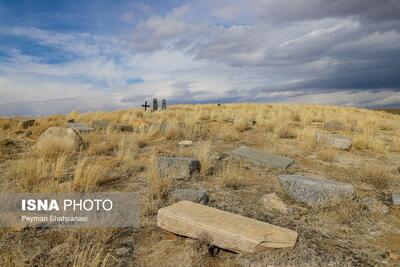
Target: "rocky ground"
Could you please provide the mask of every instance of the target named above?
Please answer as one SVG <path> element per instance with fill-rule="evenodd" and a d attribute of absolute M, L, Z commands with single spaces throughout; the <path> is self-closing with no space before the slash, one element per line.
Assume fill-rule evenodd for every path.
<path fill-rule="evenodd" d="M 400 192 L 400 116 L 384 112 L 341 107 L 304 105 L 262 105 L 245 104 L 220 106 L 202 105 L 196 106 L 186 105 L 171 107 L 164 111 L 150 112 L 127 110 L 111 112 L 76 113 L 37 118 L 33 122 L 23 118 L 0 118 L 0 184 L 3 192 L 118 191 L 139 192 L 141 197 L 141 228 L 97 229 L 9 228 L 0 230 L 0 266 L 232 266 L 398 266 L 400 262 L 400 206 L 393 203 L 391 194 Z M 206 205 L 294 230 L 299 234 L 294 249 L 270 249 L 262 253 L 237 253 L 213 248 L 206 240 L 196 240 L 175 235 L 156 227 L 156 210 L 182 199 L 189 199 Z M 333 199 L 324 203 L 303 203 L 282 187 L 277 177 L 284 174 L 307 176 L 350 184 L 354 191 L 350 199 Z M 190 157 L 198 159 L 200 163 L 199 173 L 192 173 L 189 179 L 177 180 L 176 175 L 160 174 L 155 163 L 161 156 Z M 295 161 L 286 169 L 257 164 L 250 160 L 234 158 L 231 152 L 241 146 L 291 158 Z M 327 134 L 342 138 L 343 142 L 320 141 L 316 134 Z M 49 137 L 45 133 L 51 127 L 61 127 Z M 66 132 L 67 127 L 76 129 L 71 133 Z"/>

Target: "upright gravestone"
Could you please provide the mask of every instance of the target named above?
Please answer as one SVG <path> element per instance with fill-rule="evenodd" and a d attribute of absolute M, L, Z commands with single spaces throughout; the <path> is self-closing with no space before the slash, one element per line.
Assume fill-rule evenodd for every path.
<path fill-rule="evenodd" d="M 154 98 L 153 101 L 153 107 L 152 111 L 157 111 L 158 109 L 158 102 L 157 98 Z"/>
<path fill-rule="evenodd" d="M 161 108 L 162 110 L 166 110 L 166 100 L 164 99 L 162 100 L 162 104 Z"/>

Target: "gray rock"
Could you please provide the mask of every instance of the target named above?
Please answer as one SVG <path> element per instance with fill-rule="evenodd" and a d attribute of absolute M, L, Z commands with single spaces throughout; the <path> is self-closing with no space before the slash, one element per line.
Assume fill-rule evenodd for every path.
<path fill-rule="evenodd" d="M 350 148 L 352 144 L 352 142 L 350 139 L 340 136 L 328 134 L 324 134 L 318 133 L 316 136 L 317 142 L 319 143 L 326 144 L 332 147 L 343 150 L 346 150 Z"/>
<path fill-rule="evenodd" d="M 37 145 L 40 145 L 41 143 L 46 141 L 46 139 L 51 139 L 49 138 L 57 139 L 57 138 L 65 140 L 70 141 L 74 144 L 76 149 L 79 149 L 84 144 L 83 140 L 77 131 L 73 129 L 69 128 L 53 127 L 51 127 L 41 134 L 37 141 Z"/>
<path fill-rule="evenodd" d="M 157 167 L 160 176 L 169 176 L 175 179 L 181 180 L 182 179 L 188 179 L 195 174 L 199 173 L 200 169 L 200 163 L 197 159 L 193 158 L 166 157 L 159 157 L 157 160 Z"/>
<path fill-rule="evenodd" d="M 381 202 L 375 199 L 369 197 L 365 197 L 361 199 L 360 203 L 368 209 L 368 211 L 375 213 L 377 213 L 383 215 L 388 213 L 389 212 L 389 208 Z"/>
<path fill-rule="evenodd" d="M 68 128 L 74 129 L 75 130 L 80 133 L 86 133 L 92 131 L 94 131 L 95 130 L 87 125 L 88 124 L 82 123 L 67 123 Z"/>
<path fill-rule="evenodd" d="M 33 119 L 26 119 L 28 120 L 23 120 L 19 121 L 18 125 L 24 129 L 31 127 L 35 124 L 35 120 Z"/>
<path fill-rule="evenodd" d="M 91 123 L 91 127 L 95 129 L 96 130 L 103 130 L 108 129 L 106 128 L 110 125 L 109 124 L 107 121 L 103 120 L 93 120 Z"/>
<path fill-rule="evenodd" d="M 400 194 L 393 193 L 392 196 L 392 200 L 394 205 L 400 205 Z"/>
<path fill-rule="evenodd" d="M 205 205 L 207 205 L 209 200 L 209 196 L 205 190 L 197 189 L 176 189 L 171 192 L 170 195 L 171 200 L 175 201 L 175 202 L 183 200 L 186 200 L 198 203 Z"/>
<path fill-rule="evenodd" d="M 310 177 L 297 175 L 279 175 L 278 179 L 284 191 L 294 199 L 295 201 L 303 203 L 312 204 L 328 204 L 332 201 L 344 200 L 345 199 L 354 197 L 354 190 L 351 184 L 335 181 L 318 179 Z"/>
<path fill-rule="evenodd" d="M 290 165 L 295 161 L 293 159 L 277 155 L 263 151 L 249 148 L 242 146 L 231 152 L 232 157 L 238 159 L 244 159 L 256 164 L 260 164 L 265 165 L 269 167 L 286 169 Z"/>

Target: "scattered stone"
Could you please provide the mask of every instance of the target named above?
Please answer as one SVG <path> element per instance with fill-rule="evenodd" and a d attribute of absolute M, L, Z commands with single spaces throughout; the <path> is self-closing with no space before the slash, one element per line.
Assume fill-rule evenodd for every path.
<path fill-rule="evenodd" d="M 185 140 L 181 141 L 177 144 L 180 146 L 191 146 L 193 143 L 193 141 L 189 140 Z"/>
<path fill-rule="evenodd" d="M 208 241 L 211 245 L 237 252 L 248 252 L 250 253 L 263 251 L 269 248 L 279 248 L 294 247 L 297 239 L 297 233 L 291 230 L 246 217 L 231 213 L 188 201 L 181 201 L 172 205 L 159 209 L 157 217 L 157 226 L 176 234 L 193 238 L 198 239 L 206 235 L 209 237 Z"/>
<path fill-rule="evenodd" d="M 393 193 L 392 196 L 392 200 L 394 205 L 400 205 L 400 194 L 397 194 Z"/>
<path fill-rule="evenodd" d="M 186 200 L 198 203 L 205 205 L 207 205 L 209 200 L 209 196 L 205 190 L 197 189 L 176 189 L 171 192 L 170 197 L 173 201 L 178 202 L 176 201 Z"/>
<path fill-rule="evenodd" d="M 263 151 L 249 148 L 242 146 L 237 149 L 231 152 L 232 156 L 237 159 L 244 159 L 252 162 L 258 164 L 262 164 L 270 167 L 279 168 L 285 169 L 293 163 L 294 161 L 293 159 L 277 155 Z"/>
<path fill-rule="evenodd" d="M 88 126 L 87 124 L 83 123 L 67 123 L 68 128 L 69 128 L 73 129 L 80 133 L 85 133 L 93 131 L 94 129 Z"/>
<path fill-rule="evenodd" d="M 127 255 L 131 252 L 131 249 L 128 247 L 123 247 L 119 248 L 115 250 L 115 254 L 120 257 L 123 257 Z"/>
<path fill-rule="evenodd" d="M 71 128 L 51 127 L 41 134 L 37 141 L 37 144 L 39 144 L 45 140 L 49 138 L 58 138 L 62 139 L 69 140 L 74 143 L 76 149 L 79 149 L 84 144 L 83 140 L 77 131 Z"/>
<path fill-rule="evenodd" d="M 133 132 L 134 130 L 134 128 L 132 126 L 118 123 L 117 124 L 113 124 L 112 127 L 114 130 L 122 132 Z"/>
<path fill-rule="evenodd" d="M 354 190 L 351 184 L 335 181 L 318 179 L 310 177 L 297 175 L 279 175 L 278 179 L 284 191 L 294 199 L 298 202 L 309 204 L 328 204 L 332 201 L 336 201 L 351 198 L 354 196 Z"/>
<path fill-rule="evenodd" d="M 103 120 L 93 120 L 91 123 L 91 127 L 95 129 L 96 130 L 106 130 L 108 128 L 109 124 L 107 121 Z"/>
<path fill-rule="evenodd" d="M 168 157 L 167 157 L 159 157 L 157 160 L 157 168 L 159 172 L 160 176 L 169 176 L 175 179 L 188 179 L 195 174 L 199 173 L 200 169 L 200 163 L 197 159 L 193 158 Z"/>
<path fill-rule="evenodd" d="M 262 199 L 264 206 L 267 211 L 276 211 L 280 212 L 284 214 L 288 214 L 290 211 L 291 210 L 289 206 L 285 203 L 274 193 L 270 193 L 263 196 Z"/>
<path fill-rule="evenodd" d="M 350 139 L 343 137 L 335 135 L 328 134 L 324 134 L 318 133 L 316 136 L 317 142 L 327 144 L 335 148 L 343 150 L 346 150 L 350 148 L 352 144 L 352 142 Z"/>
<path fill-rule="evenodd" d="M 363 197 L 365 198 L 361 199 L 360 203 L 368 209 L 368 211 L 379 214 L 384 215 L 388 213 L 389 212 L 389 208 L 381 202 L 375 199 L 368 197 Z"/>
<path fill-rule="evenodd" d="M 33 126 L 35 123 L 35 119 L 30 119 L 26 120 L 22 120 L 17 124 L 24 129 L 26 129 Z"/>

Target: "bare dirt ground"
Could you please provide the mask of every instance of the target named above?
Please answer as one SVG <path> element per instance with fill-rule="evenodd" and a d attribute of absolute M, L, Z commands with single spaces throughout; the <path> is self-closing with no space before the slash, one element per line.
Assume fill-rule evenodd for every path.
<path fill-rule="evenodd" d="M 277 105 L 243 104 L 238 105 L 182 105 L 155 112 L 132 110 L 108 112 L 76 113 L 37 118 L 34 125 L 25 128 L 18 124 L 22 118 L 0 118 L 0 182 L 2 192 L 115 191 L 138 191 L 141 196 L 141 227 L 137 229 L 54 229 L 48 228 L 0 229 L 0 266 L 400 266 L 400 206 L 392 205 L 391 194 L 400 191 L 400 116 L 384 112 L 342 107 L 309 105 Z M 155 226 L 157 209 L 172 203 L 168 193 L 177 188 L 204 189 L 209 193 L 209 206 L 295 230 L 300 235 L 294 249 L 273 249 L 257 254 L 235 253 L 223 250 L 211 256 L 207 242 L 173 235 Z M 321 207 L 296 203 L 280 187 L 276 176 L 283 173 L 308 175 L 350 183 L 355 187 L 356 196 L 353 200 Z M 187 181 L 154 178 L 152 158 L 162 155 L 197 157 L 201 164 L 200 174 Z M 67 127 L 67 119 L 89 124 L 96 120 L 107 121 L 108 128 L 80 134 L 85 142 L 77 151 L 70 143 L 56 140 L 39 143 L 37 138 L 51 126 Z M 294 158 L 295 163 L 286 170 L 276 170 L 242 161 L 237 162 L 229 157 L 229 152 L 242 145 Z M 349 150 L 338 150 L 316 142 L 315 133 L 332 133 L 350 138 L 353 144 Z M 274 193 L 291 208 L 289 213 L 268 209 L 261 199 L 267 193 Z M 375 209 L 364 202 L 366 196 L 378 203 Z M 133 131 L 126 131 L 112 125 L 131 126 Z M 194 141 L 190 146 L 178 145 L 183 140 Z"/>

